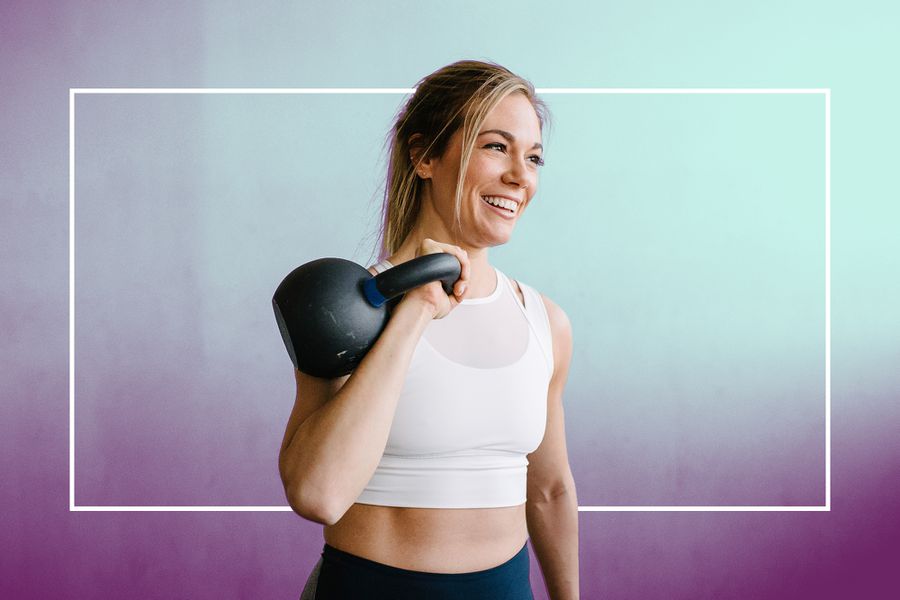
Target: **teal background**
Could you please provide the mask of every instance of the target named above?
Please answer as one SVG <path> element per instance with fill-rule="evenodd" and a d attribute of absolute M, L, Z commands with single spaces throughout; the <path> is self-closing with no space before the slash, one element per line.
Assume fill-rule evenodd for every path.
<path fill-rule="evenodd" d="M 2 526 L 11 541 L 0 559 L 0 595 L 7 597 L 296 597 L 321 548 L 321 528 L 290 513 L 89 513 L 68 511 L 68 89 L 75 87 L 411 87 L 423 75 L 460 58 L 490 59 L 548 87 L 831 88 L 833 492 L 831 512 L 580 513 L 581 588 L 583 598 L 878 598 L 893 595 L 900 523 L 895 514 L 900 469 L 898 348 L 897 135 L 897 9 L 889 3 L 510 3 L 228 3 L 166 4 L 4 3 L 0 11 L 0 132 L 0 335 L 0 422 Z M 545 133 L 546 160 L 539 192 L 508 245 L 491 251 L 496 266 L 554 298 L 573 320 L 575 351 L 565 398 L 570 458 L 581 505 L 816 505 L 824 502 L 825 278 L 824 98 L 820 95 L 547 95 L 555 126 Z M 293 379 L 267 302 L 278 280 L 295 265 L 326 254 L 372 263 L 384 165 L 382 143 L 401 96 L 78 96 L 76 104 L 76 502 L 80 504 L 284 505 L 275 458 L 293 398 Z M 537 598 L 546 598 L 536 561 L 531 577 Z"/>

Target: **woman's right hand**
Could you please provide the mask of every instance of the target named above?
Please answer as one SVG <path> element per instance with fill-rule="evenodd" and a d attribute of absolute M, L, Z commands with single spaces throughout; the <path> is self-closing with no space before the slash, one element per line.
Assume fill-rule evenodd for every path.
<path fill-rule="evenodd" d="M 431 282 L 408 291 L 405 295 L 403 301 L 416 301 L 424 303 L 433 309 L 434 319 L 440 319 L 444 317 L 459 304 L 465 295 L 470 275 L 470 266 L 468 256 L 466 251 L 457 246 L 438 242 L 425 237 L 416 252 L 416 258 L 423 255 L 444 252 L 455 255 L 459 261 L 461 266 L 460 276 L 453 286 L 453 295 L 448 295 L 444 290 L 440 281 Z"/>

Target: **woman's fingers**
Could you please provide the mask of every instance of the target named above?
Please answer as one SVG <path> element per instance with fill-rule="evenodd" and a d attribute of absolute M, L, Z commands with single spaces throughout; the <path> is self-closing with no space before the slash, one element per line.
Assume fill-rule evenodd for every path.
<path fill-rule="evenodd" d="M 467 252 L 458 246 L 435 241 L 429 238 L 425 238 L 421 244 L 417 256 L 441 252 L 453 254 L 459 260 L 461 268 L 460 275 L 456 282 L 454 283 L 453 292 L 456 299 L 461 299 L 467 289 L 471 270 Z"/>
<path fill-rule="evenodd" d="M 467 252 L 457 247 L 458 253 L 456 254 L 461 266 L 460 276 L 455 285 L 455 291 L 457 298 L 461 300 L 467 288 L 470 268 Z"/>

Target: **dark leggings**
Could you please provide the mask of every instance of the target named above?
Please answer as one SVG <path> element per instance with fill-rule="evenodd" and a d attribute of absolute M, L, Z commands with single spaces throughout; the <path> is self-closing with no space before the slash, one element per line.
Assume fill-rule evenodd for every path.
<path fill-rule="evenodd" d="M 526 544 L 516 555 L 505 563 L 486 570 L 459 574 L 431 573 L 397 568 L 347 553 L 325 544 L 320 562 L 314 598 L 318 600 L 342 599 L 391 600 L 421 599 L 435 600 L 533 600 L 529 579 L 529 556 Z"/>

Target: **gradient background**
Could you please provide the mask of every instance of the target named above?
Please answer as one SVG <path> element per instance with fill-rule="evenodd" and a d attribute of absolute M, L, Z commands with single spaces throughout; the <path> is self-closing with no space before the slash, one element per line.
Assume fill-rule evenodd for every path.
<path fill-rule="evenodd" d="M 0 596 L 14 598 L 296 598 L 322 547 L 321 527 L 289 512 L 68 512 L 68 89 L 72 87 L 412 87 L 423 75 L 460 58 L 494 59 L 543 87 L 832 88 L 832 512 L 580 512 L 580 561 L 582 598 L 889 598 L 900 594 L 900 578 L 887 570 L 900 560 L 900 403 L 900 246 L 897 178 L 899 11 L 887 2 L 824 3 L 564 3 L 496 2 L 341 4 L 206 2 L 184 7 L 171 3 L 4 2 L 0 11 L 0 340 L 0 446 L 2 450 Z M 581 505 L 819 505 L 824 503 L 824 193 L 824 99 L 822 95 L 545 95 L 553 114 L 540 190 L 508 245 L 491 251 L 494 264 L 553 298 L 573 320 L 575 351 L 565 398 L 570 459 Z M 76 102 L 76 504 L 81 505 L 285 505 L 276 457 L 293 399 L 293 378 L 268 302 L 280 278 L 302 262 L 329 255 L 373 263 L 387 130 L 403 96 L 78 95 Z M 532 563 L 535 598 L 546 598 L 537 562 Z"/>

